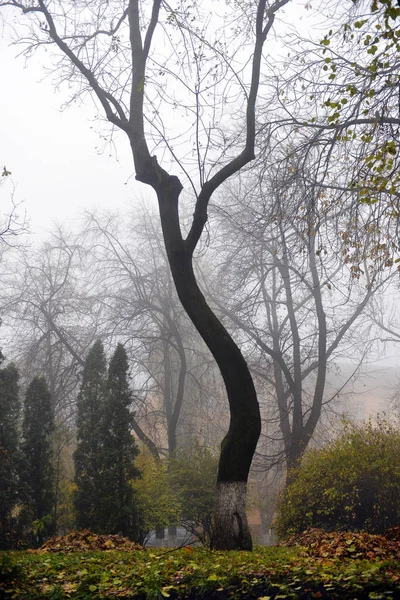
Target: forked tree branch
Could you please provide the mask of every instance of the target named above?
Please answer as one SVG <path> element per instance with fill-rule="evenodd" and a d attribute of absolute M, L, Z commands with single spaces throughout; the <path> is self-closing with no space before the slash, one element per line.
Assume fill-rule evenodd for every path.
<path fill-rule="evenodd" d="M 209 201 L 213 193 L 229 178 L 235 174 L 255 158 L 255 107 L 258 94 L 263 45 L 273 25 L 276 12 L 291 0 L 280 0 L 276 2 L 266 11 L 266 0 L 260 0 L 258 4 L 256 23 L 256 39 L 252 63 L 252 71 L 250 89 L 247 101 L 246 116 L 246 141 L 245 146 L 241 153 L 234 158 L 217 172 L 213 177 L 204 184 L 197 200 L 192 225 L 186 240 L 186 248 L 190 255 L 194 252 L 208 218 L 207 209 Z M 267 20 L 265 27 L 264 20 L 265 12 Z"/>

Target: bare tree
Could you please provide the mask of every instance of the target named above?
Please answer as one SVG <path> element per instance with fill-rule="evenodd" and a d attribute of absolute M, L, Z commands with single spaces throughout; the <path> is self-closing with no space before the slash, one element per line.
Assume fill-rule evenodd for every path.
<path fill-rule="evenodd" d="M 103 305 L 101 324 L 102 338 L 115 345 L 117 340 L 123 340 L 133 372 L 136 401 L 135 406 L 136 432 L 141 440 L 149 444 L 142 434 L 145 430 L 159 452 L 173 455 L 184 440 L 192 430 L 191 423 L 198 429 L 202 429 L 205 421 L 193 407 L 197 397 L 205 392 L 207 381 L 213 362 L 206 348 L 200 345 L 193 327 L 183 310 L 176 295 L 163 246 L 160 227 L 147 207 L 143 206 L 133 215 L 123 219 L 115 214 L 100 215 L 92 214 L 88 216 L 82 241 L 85 246 L 91 249 L 91 262 L 100 300 Z M 212 397 L 217 395 L 208 388 Z M 137 427 L 140 423 L 141 432 Z"/>
<path fill-rule="evenodd" d="M 8 348 L 11 355 L 27 379 L 32 378 L 38 374 L 44 375 L 48 382 L 57 424 L 64 427 L 65 422 L 73 432 L 75 423 L 75 404 L 85 357 L 89 348 L 99 336 L 109 338 L 109 344 L 113 343 L 112 335 L 104 325 L 107 320 L 103 314 L 105 310 L 101 287 L 96 279 L 93 251 L 76 240 L 73 235 L 58 230 L 41 247 L 18 250 L 9 256 L 0 299 Z M 147 445 L 154 456 L 159 460 L 159 454 L 154 443 L 134 419 L 133 424 L 136 435 Z"/>
<path fill-rule="evenodd" d="M 227 13 L 221 21 L 221 27 L 207 29 L 207 21 L 200 5 L 171 7 L 158 0 L 148 3 L 132 0 L 128 3 L 74 2 L 71 9 L 67 4 L 2 0 L 0 6 L 18 9 L 32 26 L 27 38 L 28 52 L 43 44 L 51 45 L 61 51 L 57 71 L 61 79 L 77 83 L 77 95 L 90 90 L 102 108 L 109 122 L 127 134 L 132 151 L 137 180 L 153 188 L 157 196 L 166 250 L 174 281 L 182 304 L 217 362 L 226 386 L 231 415 L 229 430 L 222 444 L 218 475 L 215 532 L 212 546 L 219 549 L 252 548 L 245 508 L 247 478 L 260 431 L 260 416 L 256 393 L 248 367 L 237 345 L 207 303 L 198 285 L 193 268 L 193 256 L 207 221 L 207 208 L 212 194 L 227 180 L 254 159 L 255 133 L 255 109 L 259 86 L 263 47 L 278 12 L 289 0 L 223 5 Z M 174 139 L 178 136 L 179 141 L 194 144 L 194 163 L 197 168 L 198 188 L 190 177 L 195 197 L 194 215 L 185 237 L 179 221 L 179 200 L 183 187 L 181 180 L 161 166 L 149 148 L 150 140 L 162 146 L 175 167 L 188 176 L 188 164 L 177 158 Z M 184 91 L 191 97 L 184 107 L 191 119 L 189 135 L 183 133 L 188 121 L 184 116 L 182 128 L 177 122 L 175 134 L 168 131 L 168 111 L 180 105 L 180 95 Z M 241 150 L 237 151 L 231 145 L 228 114 L 240 115 L 244 141 Z M 209 102 L 214 94 L 220 99 L 221 105 Z M 223 25 L 228 22 L 233 25 L 233 30 Z"/>
<path fill-rule="evenodd" d="M 84 259 L 82 248 L 58 231 L 51 240 L 43 244 L 41 248 L 35 250 L 32 246 L 26 249 L 18 249 L 9 255 L 0 298 L 8 346 L 13 359 L 20 365 L 21 370 L 28 379 L 40 374 L 45 376 L 48 383 L 56 418 L 70 421 L 74 396 L 79 380 L 81 357 L 96 334 L 93 330 L 95 323 L 89 314 L 95 311 L 95 298 L 90 296 L 88 286 L 84 294 L 81 286 L 77 282 L 81 278 Z"/>
<path fill-rule="evenodd" d="M 372 321 L 367 318 L 366 309 L 374 296 L 386 288 L 394 273 L 381 274 L 381 265 L 378 261 L 361 275 L 346 259 L 345 246 L 337 231 L 347 216 L 339 202 L 336 206 L 332 196 L 328 202 L 323 189 L 306 181 L 290 167 L 293 163 L 290 158 L 283 170 L 279 168 L 274 178 L 272 165 L 261 180 L 243 182 L 239 198 L 234 188 L 229 196 L 229 214 L 225 211 L 226 195 L 222 207 L 215 210 L 220 221 L 221 237 L 218 254 L 221 265 L 217 273 L 219 295 L 213 294 L 217 306 L 237 329 L 236 338 L 241 339 L 250 367 L 258 383 L 259 397 L 273 397 L 274 402 L 266 401 L 266 418 L 272 425 L 263 431 L 268 440 L 267 448 L 268 462 L 274 464 L 280 460 L 279 438 L 282 443 L 287 473 L 298 463 L 312 438 L 324 408 L 341 390 L 327 390 L 326 384 L 329 367 L 333 368 L 337 360 L 354 360 L 354 374 L 376 339 Z M 273 426 L 274 421 L 279 427 L 279 437 Z"/>
<path fill-rule="evenodd" d="M 27 227 L 25 215 L 21 217 L 19 209 L 22 206 L 20 202 L 15 201 L 14 196 L 14 187 L 11 183 L 11 190 L 9 193 L 9 205 L 7 211 L 1 214 L 0 219 L 0 253 L 2 253 L 4 249 L 12 245 L 11 240 L 20 235 L 27 232 Z M 2 204 L 3 206 L 4 191 L 8 186 L 12 173 L 4 165 L 0 178 L 0 189 L 3 188 L 2 193 Z"/>
<path fill-rule="evenodd" d="M 161 454 L 174 454 L 179 440 L 181 446 L 208 433 L 209 442 L 222 438 L 216 414 L 226 416 L 224 409 L 206 400 L 220 397 L 216 391 L 221 381 L 210 382 L 213 372 L 213 362 L 206 348 L 202 347 L 176 296 L 167 263 L 161 235 L 154 217 L 144 208 L 129 220 L 113 215 L 87 215 L 83 231 L 73 235 L 58 230 L 38 249 L 31 245 L 27 251 L 16 250 L 9 259 L 9 275 L 4 279 L 1 299 L 9 350 L 28 379 L 40 373 L 48 379 L 58 425 L 67 422 L 73 432 L 75 419 L 75 399 L 87 348 L 100 336 L 109 350 L 121 341 L 125 344 L 130 360 L 134 398 L 132 409 L 135 413 L 133 430 L 158 461 Z M 199 397 L 203 407 L 199 410 Z"/>

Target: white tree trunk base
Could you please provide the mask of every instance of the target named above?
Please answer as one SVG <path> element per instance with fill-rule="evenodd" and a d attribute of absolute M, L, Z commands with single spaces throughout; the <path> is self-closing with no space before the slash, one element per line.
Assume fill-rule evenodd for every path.
<path fill-rule="evenodd" d="M 252 550 L 252 541 L 247 519 L 246 508 L 246 500 L 247 482 L 217 482 L 217 492 L 213 531 L 211 539 L 211 548 L 217 550 Z"/>

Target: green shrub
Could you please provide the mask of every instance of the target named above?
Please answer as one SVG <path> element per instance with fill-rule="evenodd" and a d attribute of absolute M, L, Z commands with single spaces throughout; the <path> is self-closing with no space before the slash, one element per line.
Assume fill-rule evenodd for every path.
<path fill-rule="evenodd" d="M 16 558 L 10 553 L 2 553 L 0 556 L 0 595 L 3 588 L 12 585 L 16 579 L 22 580 L 24 577 L 24 571 L 18 563 Z"/>
<path fill-rule="evenodd" d="M 180 500 L 181 508 L 179 522 L 194 536 L 203 544 L 208 544 L 212 531 L 212 522 L 216 497 L 216 485 L 218 465 L 218 456 L 209 449 L 196 441 L 189 450 L 181 454 L 170 462 L 170 482 Z"/>
<path fill-rule="evenodd" d="M 321 528 L 328 531 L 337 530 L 363 530 L 373 533 L 383 533 L 388 527 L 400 525 L 400 429 L 381 419 L 377 424 L 369 423 L 359 428 L 346 423 L 345 432 L 340 438 L 321 448 L 308 451 L 297 469 L 292 471 L 289 484 L 281 495 L 277 519 L 277 530 L 280 537 L 299 532 L 309 527 Z"/>

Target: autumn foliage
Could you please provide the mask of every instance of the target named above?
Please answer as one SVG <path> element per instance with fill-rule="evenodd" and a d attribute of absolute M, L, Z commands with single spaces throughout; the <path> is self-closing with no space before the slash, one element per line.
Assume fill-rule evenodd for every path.
<path fill-rule="evenodd" d="M 377 424 L 369 423 L 359 428 L 346 423 L 345 432 L 340 438 L 321 448 L 311 450 L 307 452 L 298 468 L 292 472 L 291 482 L 281 496 L 277 521 L 278 533 L 282 537 L 301 532 L 309 528 L 318 528 L 328 531 L 365 531 L 372 533 L 383 534 L 388 528 L 400 525 L 400 430 L 382 419 Z"/>
<path fill-rule="evenodd" d="M 326 532 L 320 529 L 309 529 L 299 534 L 290 536 L 283 544 L 285 546 L 301 546 L 305 549 L 306 554 L 315 558 L 326 559 L 362 559 L 373 560 L 377 559 L 392 560 L 400 560 L 400 527 L 395 527 L 388 530 L 385 535 L 377 535 L 365 533 L 349 532 Z"/>
<path fill-rule="evenodd" d="M 97 535 L 87 530 L 73 531 L 63 536 L 54 537 L 45 542 L 40 549 L 36 550 L 37 553 L 57 552 L 68 553 L 72 552 L 105 551 L 113 550 L 124 551 L 143 550 L 143 548 L 124 537 L 117 535 Z"/>

